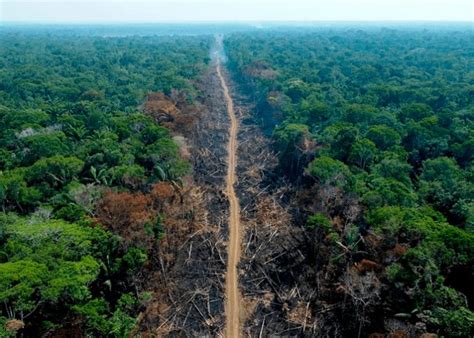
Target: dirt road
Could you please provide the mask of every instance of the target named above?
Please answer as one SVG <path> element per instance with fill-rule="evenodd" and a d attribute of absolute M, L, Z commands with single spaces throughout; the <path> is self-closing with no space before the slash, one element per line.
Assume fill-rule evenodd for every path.
<path fill-rule="evenodd" d="M 226 301 L 225 305 L 226 319 L 226 330 L 225 335 L 230 338 L 239 337 L 240 333 L 240 313 L 241 297 L 239 289 L 237 268 L 240 258 L 240 248 L 241 244 L 240 235 L 240 205 L 234 189 L 234 184 L 236 180 L 236 166 L 237 158 L 236 154 L 237 148 L 237 143 L 238 121 L 235 115 L 233 104 L 225 79 L 222 74 L 220 59 L 218 59 L 216 64 L 218 76 L 220 80 L 226 103 L 227 111 L 230 121 L 229 140 L 227 148 L 228 152 L 228 164 L 226 180 L 226 192 L 229 202 L 229 228 L 228 255 L 226 279 Z"/>

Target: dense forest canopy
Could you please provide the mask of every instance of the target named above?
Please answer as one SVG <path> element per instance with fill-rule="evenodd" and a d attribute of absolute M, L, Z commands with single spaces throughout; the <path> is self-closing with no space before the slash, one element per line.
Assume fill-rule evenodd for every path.
<path fill-rule="evenodd" d="M 474 43 L 472 27 L 465 24 L 344 23 L 266 24 L 138 25 L 0 25 L 0 336 L 136 336 L 140 316 L 153 296 L 140 286 L 170 259 L 159 249 L 182 250 L 183 234 L 188 237 L 196 211 L 183 192 L 192 170 L 185 139 L 203 103 L 215 104 L 207 111 L 225 115 L 224 102 L 212 102 L 222 90 L 210 68 L 215 33 L 223 35 L 227 73 L 232 95 L 243 91 L 254 111 L 244 118 L 256 120 L 268 138 L 261 142 L 271 143 L 279 162 L 266 177 L 259 194 L 285 185 L 279 197 L 288 207 L 288 227 L 300 228 L 297 246 L 290 248 L 304 258 L 293 263 L 284 252 L 270 259 L 269 269 L 281 263 L 289 265 L 268 273 L 282 284 L 290 279 L 286 271 L 297 272 L 290 284 L 311 295 L 304 309 L 322 320 L 321 336 L 366 336 L 375 332 L 433 333 L 449 337 L 474 337 Z M 205 145 L 225 144 L 227 116 L 213 116 L 216 125 Z M 275 299 L 264 306 L 270 315 L 279 311 L 290 317 L 289 304 Z M 213 186 L 216 205 L 208 210 L 228 209 L 221 191 Z M 217 181 L 224 160 L 212 157 L 218 169 L 203 180 Z M 224 262 L 216 243 L 211 250 L 218 265 Z M 296 330 L 310 336 L 303 314 L 304 325 Z M 246 202 L 245 190 L 237 184 L 236 190 Z M 210 324 L 191 302 L 208 329 Z M 287 321 L 284 325 L 294 330 L 296 324 Z M 210 200 L 196 194 L 201 204 Z M 235 102 L 239 115 L 242 102 Z M 244 136 L 247 121 L 241 121 Z M 203 146 L 201 152 L 214 155 Z M 191 240 L 188 257 L 193 254 Z M 162 309 L 151 308 L 154 315 Z"/>
<path fill-rule="evenodd" d="M 307 223 L 313 249 L 311 259 L 335 283 L 339 282 L 351 296 L 353 303 L 344 314 L 346 336 L 383 330 L 384 321 L 391 318 L 403 318 L 428 330 L 451 336 L 471 336 L 474 332 L 474 295 L 472 291 L 474 259 L 474 37 L 470 28 L 438 29 L 360 27 L 356 28 L 324 28 L 312 30 L 271 31 L 233 34 L 225 40 L 229 69 L 258 105 L 257 115 L 268 134 L 273 136 L 275 149 L 279 152 L 281 174 L 309 193 L 309 197 L 301 202 L 301 207 L 309 217 Z M 356 281 L 350 268 L 355 262 L 361 271 L 370 270 Z"/>
<path fill-rule="evenodd" d="M 25 327 L 24 333 L 35 336 L 69 326 L 79 318 L 82 331 L 92 335 L 125 337 L 134 326 L 143 293 L 138 295 L 131 276 L 143 266 L 153 245 L 162 235 L 163 218 L 157 205 L 164 202 L 159 192 L 170 188 L 165 182 L 176 182 L 190 170 L 190 165 L 179 156 L 179 149 L 168 129 L 155 123 L 153 117 L 142 112 L 148 93 L 160 92 L 170 95 L 178 93 L 191 105 L 197 94 L 193 81 L 199 77 L 209 60 L 210 37 L 174 37 L 166 36 L 109 38 L 40 33 L 34 30 L 5 29 L 0 36 L 0 197 L 0 284 L 0 336 L 11 335 L 19 328 Z M 123 201 L 118 215 L 118 201 Z"/>
<path fill-rule="evenodd" d="M 116 38 L 127 37 L 153 37 L 189 36 L 194 36 L 200 38 L 205 35 L 226 34 L 234 32 L 256 30 L 259 25 L 255 25 L 250 23 L 228 23 L 224 22 L 218 23 L 202 23 L 198 24 L 194 23 L 135 23 L 131 24 L 123 23 L 110 23 L 106 24 L 96 23 L 75 23 L 71 24 L 49 23 L 38 24 L 30 23 L 4 23 L 0 22 L 0 34 L 18 33 L 32 35 L 49 35 L 75 37 L 89 37 L 93 36 L 98 37 Z M 265 27 L 274 27 L 275 25 L 269 24 Z"/>

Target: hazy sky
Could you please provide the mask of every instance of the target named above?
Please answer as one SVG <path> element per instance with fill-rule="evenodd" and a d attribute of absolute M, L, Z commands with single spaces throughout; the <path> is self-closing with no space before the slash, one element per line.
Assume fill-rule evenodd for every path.
<path fill-rule="evenodd" d="M 474 21 L 474 0 L 285 0 L 179 0 L 175 1 L 167 0 L 61 0 L 0 0 L 0 21 L 45 22 L 157 22 L 170 21 L 253 21 L 276 20 L 297 21 L 330 20 L 360 21 L 371 20 L 432 20 L 455 21 Z"/>

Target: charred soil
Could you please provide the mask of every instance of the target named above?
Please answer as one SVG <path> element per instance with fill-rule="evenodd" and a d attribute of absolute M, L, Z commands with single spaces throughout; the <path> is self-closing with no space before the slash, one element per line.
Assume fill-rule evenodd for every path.
<path fill-rule="evenodd" d="M 230 207 L 227 180 L 230 121 L 221 81 L 218 75 L 216 65 L 212 64 L 198 84 L 201 94 L 194 106 L 188 106 L 177 97 L 173 100 L 177 110 L 176 116 L 168 115 L 168 125 L 185 144 L 189 158 L 193 165 L 193 176 L 188 178 L 181 187 L 176 187 L 179 198 L 175 198 L 164 226 L 165 234 L 150 264 L 149 271 L 143 274 L 142 289 L 153 291 L 153 297 L 140 318 L 140 331 L 143 336 L 174 336 L 233 335 L 226 331 L 226 273 L 228 265 Z M 236 272 L 239 295 L 239 336 L 267 336 L 272 335 L 315 336 L 334 333 L 337 307 L 319 299 L 327 284 L 318 286 L 321 277 L 316 272 L 316 264 L 308 261 L 311 239 L 303 227 L 300 203 L 303 197 L 291 183 L 278 173 L 278 158 L 272 149 L 271 142 L 259 124 L 255 106 L 234 83 L 223 65 L 221 72 L 233 101 L 234 112 L 238 122 L 235 192 L 240 203 L 240 255 Z M 178 120 L 192 121 L 192 127 L 188 124 L 185 130 L 174 122 Z"/>
<path fill-rule="evenodd" d="M 165 236 L 160 242 L 160 247 L 151 264 L 153 272 L 144 283 L 144 290 L 153 290 L 153 296 L 142 316 L 140 326 L 141 336 L 188 336 L 217 335 L 222 333 L 224 325 L 224 279 L 227 259 L 226 248 L 228 212 L 228 202 L 224 193 L 226 170 L 226 147 L 229 123 L 227 115 L 223 113 L 226 109 L 215 67 L 210 67 L 197 85 L 202 91 L 193 107 L 183 107 L 178 102 L 177 106 L 183 115 L 179 120 L 193 121 L 191 129 L 188 124 L 185 131 L 178 127 L 173 129 L 186 145 L 186 150 L 193 165 L 193 175 L 187 179 L 179 189 L 182 198 L 175 206 L 175 214 L 168 217 L 176 220 L 173 224 L 165 225 Z"/>

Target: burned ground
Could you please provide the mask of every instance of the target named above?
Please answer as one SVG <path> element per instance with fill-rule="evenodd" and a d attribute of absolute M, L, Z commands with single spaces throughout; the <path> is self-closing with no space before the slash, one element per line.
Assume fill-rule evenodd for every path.
<path fill-rule="evenodd" d="M 313 188 L 296 187 L 283 176 L 278 176 L 278 156 L 272 151 L 271 141 L 257 122 L 255 105 L 240 94 L 240 90 L 231 80 L 229 74 L 224 74 L 230 84 L 236 112 L 240 121 L 236 191 L 240 200 L 242 232 L 242 255 L 239 267 L 239 282 L 243 296 L 243 321 L 242 333 L 246 336 L 290 335 L 295 336 L 331 336 L 341 334 L 342 323 L 338 319 L 345 311 L 346 292 L 338 282 L 341 278 L 323 259 L 328 256 L 324 247 L 319 248 L 320 262 L 310 261 L 315 249 L 311 233 L 305 230 L 303 221 L 307 215 L 321 209 L 325 195 Z M 193 165 L 193 174 L 180 189 L 181 199 L 170 214 L 171 222 L 165 223 L 165 235 L 151 265 L 152 272 L 143 283 L 143 289 L 153 290 L 153 297 L 141 318 L 141 331 L 144 336 L 189 336 L 222 334 L 225 322 L 224 305 L 224 279 L 227 259 L 226 246 L 228 235 L 228 201 L 224 193 L 229 122 L 225 110 L 225 105 L 214 67 L 210 68 L 199 84 L 201 91 L 197 104 L 189 107 L 175 99 L 182 118 L 190 118 L 195 122 L 190 133 L 180 133 L 179 128 L 172 128 L 177 135 L 183 138 Z M 347 273 L 346 284 L 363 285 L 355 268 Z"/>
<path fill-rule="evenodd" d="M 228 123 L 224 105 L 214 67 L 211 67 L 198 84 L 201 93 L 195 105 L 181 108 L 185 103 L 176 103 L 183 116 L 177 118 L 193 120 L 192 129 L 188 124 L 185 131 L 176 126 L 171 129 L 185 139 L 193 167 L 193 175 L 183 185 L 184 200 L 177 206 L 181 215 L 187 215 L 189 222 L 183 222 L 165 230 L 165 241 L 169 245 L 163 243 L 153 262 L 154 272 L 145 283 L 144 289 L 154 290 L 154 296 L 149 304 L 141 321 L 141 331 L 144 336 L 182 336 L 215 335 L 222 331 L 224 323 L 223 299 L 226 252 L 225 247 L 228 203 L 223 193 L 226 165 L 225 160 Z M 179 226 L 186 227 L 177 230 Z"/>

